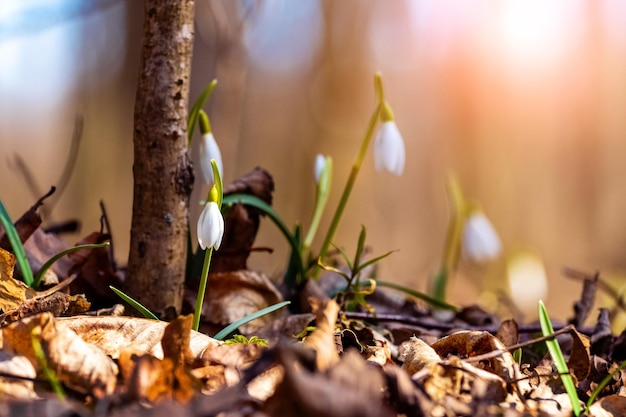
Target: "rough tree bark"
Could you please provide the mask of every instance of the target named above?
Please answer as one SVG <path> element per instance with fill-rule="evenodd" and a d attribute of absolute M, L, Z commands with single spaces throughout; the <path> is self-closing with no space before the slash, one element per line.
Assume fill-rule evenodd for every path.
<path fill-rule="evenodd" d="M 144 35 L 134 115 L 134 193 L 130 249 L 125 287 L 129 294 L 161 317 L 170 318 L 179 313 L 182 303 L 187 243 L 187 222 L 189 199 L 193 184 L 193 174 L 187 145 L 186 128 L 190 71 L 194 29 L 194 0 L 145 0 Z"/>

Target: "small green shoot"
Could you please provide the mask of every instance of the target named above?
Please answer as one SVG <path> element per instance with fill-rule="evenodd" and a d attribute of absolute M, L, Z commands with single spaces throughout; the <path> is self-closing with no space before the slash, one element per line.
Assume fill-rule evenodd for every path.
<path fill-rule="evenodd" d="M 626 361 L 623 361 L 619 366 L 605 377 L 592 392 L 586 404 L 587 410 L 594 403 L 597 397 L 611 381 L 613 381 L 615 376 L 624 369 L 626 368 Z"/>
<path fill-rule="evenodd" d="M 227 336 L 240 327 L 258 318 L 271 313 L 290 304 L 290 301 L 284 301 L 279 303 L 278 303 L 260 310 L 244 317 L 227 326 L 217 333 L 213 338 L 217 340 L 223 340 Z"/>
<path fill-rule="evenodd" d="M 552 358 L 559 373 L 563 384 L 570 400 L 572 405 L 572 409 L 575 415 L 578 416 L 582 413 L 582 410 L 575 385 L 564 357 L 557 340 L 553 339 L 545 342 Z M 541 299 L 538 303 L 539 318 L 543 336 L 551 336 L 554 332 L 547 310 L 543 302 Z"/>
<path fill-rule="evenodd" d="M 375 291 L 376 287 L 377 281 L 373 279 L 368 279 L 368 285 L 361 285 L 361 272 L 366 268 L 389 256 L 393 251 L 388 252 L 380 256 L 376 257 L 362 263 L 362 257 L 365 249 L 366 229 L 362 225 L 354 258 L 351 260 L 343 250 L 338 249 L 349 269 L 348 273 L 336 268 L 322 263 L 321 256 L 318 260 L 318 264 L 322 269 L 336 273 L 342 276 L 346 281 L 346 289 L 341 295 L 339 303 L 343 309 L 347 304 L 349 310 L 353 310 L 358 305 L 373 313 L 372 307 L 365 301 L 365 296 L 370 295 Z"/>
<path fill-rule="evenodd" d="M 11 244 L 18 264 L 21 271 L 24 283 L 30 287 L 33 286 L 34 279 L 32 270 L 27 260 L 25 251 L 16 229 L 3 203 L 0 200 L 0 221 Z"/>
<path fill-rule="evenodd" d="M 144 306 L 137 301 L 120 290 L 112 286 L 109 286 L 110 289 L 127 303 L 136 310 L 142 314 L 145 318 L 156 320 L 160 320 L 157 316 Z"/>
<path fill-rule="evenodd" d="M 109 246 L 111 242 L 107 241 L 99 244 L 90 244 L 78 245 L 67 249 L 62 251 L 55 255 L 46 262 L 35 275 L 33 284 L 31 288 L 38 289 L 41 283 L 41 281 L 47 270 L 57 261 L 64 256 L 78 251 L 83 249 L 98 248 Z"/>
<path fill-rule="evenodd" d="M 251 336 L 250 339 L 246 338 L 244 335 L 236 334 L 230 339 L 225 340 L 224 343 L 225 345 L 246 344 L 255 344 L 264 347 L 268 347 L 269 345 L 268 341 L 257 336 Z"/>
<path fill-rule="evenodd" d="M 35 333 L 31 331 L 31 341 L 34 353 L 44 374 L 51 386 L 55 394 L 60 401 L 66 401 L 66 395 L 62 386 L 56 374 L 49 366 L 44 352 L 40 342 Z"/>

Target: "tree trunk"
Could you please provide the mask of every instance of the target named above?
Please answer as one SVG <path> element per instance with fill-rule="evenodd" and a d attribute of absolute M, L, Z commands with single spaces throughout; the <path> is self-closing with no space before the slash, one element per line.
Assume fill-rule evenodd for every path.
<path fill-rule="evenodd" d="M 128 293 L 160 317 L 170 318 L 181 312 L 186 258 L 189 198 L 194 180 L 187 144 L 186 127 L 190 73 L 194 28 L 194 0 L 145 0 L 144 35 L 134 115 L 134 194 L 130 249 L 127 274 L 125 284 Z"/>

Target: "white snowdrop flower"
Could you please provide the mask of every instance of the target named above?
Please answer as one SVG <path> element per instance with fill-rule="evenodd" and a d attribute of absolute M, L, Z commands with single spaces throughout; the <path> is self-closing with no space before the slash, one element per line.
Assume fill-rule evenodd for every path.
<path fill-rule="evenodd" d="M 197 233 L 199 244 L 202 249 L 206 249 L 208 247 L 214 247 L 216 251 L 219 248 L 223 238 L 224 228 L 224 220 L 217 203 L 210 200 L 205 206 L 199 217 L 197 228 Z"/>
<path fill-rule="evenodd" d="M 403 173 L 405 161 L 405 148 L 403 139 L 397 127 L 396 123 L 392 120 L 382 122 L 376 136 L 374 146 L 374 159 L 375 169 L 378 171 L 386 170 L 393 174 L 400 176 Z"/>
<path fill-rule="evenodd" d="M 200 168 L 204 182 L 210 186 L 214 184 L 213 172 L 211 164 L 213 158 L 216 162 L 220 175 L 223 175 L 223 170 L 221 153 L 218 145 L 211 131 L 202 135 L 199 149 L 200 155 Z"/>
<path fill-rule="evenodd" d="M 473 211 L 469 216 L 465 223 L 462 242 L 462 253 L 464 258 L 478 262 L 482 262 L 494 259 L 500 255 L 502 248 L 500 239 L 494 227 L 485 215 L 479 211 Z"/>
<path fill-rule="evenodd" d="M 314 173 L 315 183 L 319 184 L 320 179 L 326 165 L 326 158 L 325 156 L 321 154 L 317 154 L 315 162 Z"/>

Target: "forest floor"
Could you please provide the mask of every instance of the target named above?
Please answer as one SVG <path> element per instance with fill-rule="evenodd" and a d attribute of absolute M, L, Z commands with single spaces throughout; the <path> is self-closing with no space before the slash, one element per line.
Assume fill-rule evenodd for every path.
<path fill-rule="evenodd" d="M 0 416 L 262 416 L 470 416 L 575 415 L 575 408 L 545 342 L 556 339 L 564 353 L 582 413 L 594 416 L 626 416 L 626 396 L 623 367 L 626 363 L 626 333 L 615 334 L 611 326 L 612 312 L 604 308 L 592 318 L 596 292 L 604 288 L 601 276 L 568 271 L 582 282 L 580 300 L 572 300 L 573 312 L 567 324 L 552 323 L 557 339 L 543 337 L 540 324 L 504 320 L 472 304 L 452 311 L 434 308 L 401 293 L 379 288 L 353 309 L 346 301 L 345 280 L 330 272 L 287 291 L 262 273 L 245 269 L 245 264 L 211 271 L 200 332 L 192 331 L 192 315 L 182 315 L 168 323 L 124 315 L 128 311 L 108 288 L 123 285 L 123 270 L 112 262 L 110 247 L 85 249 L 60 259 L 44 277 L 43 291 L 35 291 L 14 277 L 15 259 L 7 239 L 0 240 L 0 321 L 1 331 L 0 370 Z M 54 232 L 42 230 L 37 204 L 15 223 L 34 271 L 53 255 L 68 247 Z M 209 336 L 242 316 L 286 299 L 292 301 L 289 306 L 239 328 L 238 335 L 221 342 Z M 185 312 L 191 312 L 198 281 L 187 282 Z M 87 235 L 81 243 L 98 243 L 111 238 L 104 230 Z"/>

